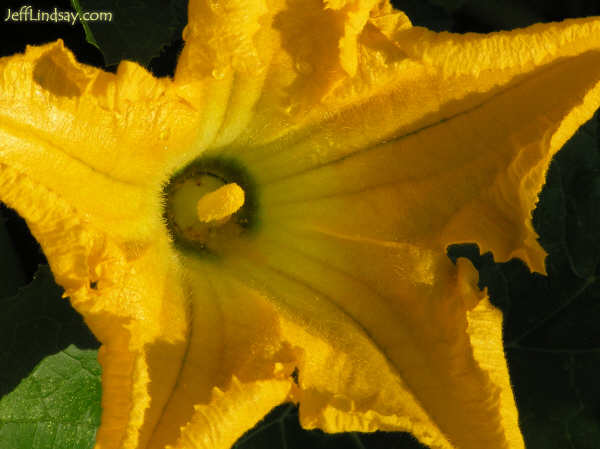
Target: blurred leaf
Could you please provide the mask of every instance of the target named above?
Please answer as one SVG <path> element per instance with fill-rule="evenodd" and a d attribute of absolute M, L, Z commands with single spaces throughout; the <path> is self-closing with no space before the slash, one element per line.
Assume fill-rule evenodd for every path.
<path fill-rule="evenodd" d="M 462 5 L 462 12 L 467 14 L 475 20 L 480 20 L 489 27 L 495 30 L 505 30 L 523 27 L 542 21 L 538 9 L 529 2 L 518 0 L 504 0 L 500 2 L 497 1 L 467 0 Z"/>
<path fill-rule="evenodd" d="M 0 299 L 0 413 L 0 448 L 21 449 L 40 449 L 44 448 L 67 449 L 84 449 L 92 446 L 100 417 L 100 374 L 101 370 L 96 358 L 97 343 L 79 316 L 71 307 L 67 299 L 62 298 L 62 289 L 55 284 L 48 266 L 42 266 L 33 282 L 13 297 Z"/>
<path fill-rule="evenodd" d="M 394 7 L 406 13 L 414 26 L 422 26 L 437 31 L 451 30 L 453 27 L 453 21 L 449 14 L 449 11 L 442 6 L 440 2 L 436 1 L 418 0 L 390 0 Z"/>
<path fill-rule="evenodd" d="M 597 113 L 595 118 L 584 125 L 555 158 L 550 168 L 547 178 L 547 186 L 542 195 L 540 204 L 533 217 L 534 226 L 544 229 L 541 242 L 551 256 L 550 262 L 554 269 L 564 270 L 563 264 L 567 263 L 570 269 L 578 278 L 585 279 L 595 274 L 600 260 L 600 155 L 598 130 L 599 116 Z M 549 219 L 554 214 L 558 215 L 557 220 Z M 547 195 L 551 201 L 543 201 Z"/>
<path fill-rule="evenodd" d="M 427 449 L 408 433 L 377 432 L 373 433 L 361 433 L 353 432 L 349 433 L 327 434 L 319 430 L 305 430 L 301 428 L 298 418 L 298 408 L 292 404 L 284 404 L 276 408 L 252 429 L 242 436 L 232 449 L 304 449 L 308 448 L 315 449 Z"/>
<path fill-rule="evenodd" d="M 430 0 L 431 2 L 432 3 L 442 7 L 447 10 L 450 14 L 451 13 L 460 8 L 469 0 Z"/>
<path fill-rule="evenodd" d="M 159 55 L 164 48 L 171 44 L 173 40 L 179 38 L 187 21 L 187 0 L 131 0 L 124 2 L 117 0 L 71 0 L 73 7 L 80 15 L 84 12 L 107 12 L 113 14 L 110 21 L 82 22 L 87 41 L 98 48 L 103 54 L 106 66 L 116 65 L 122 60 L 133 60 L 144 66 L 148 66 L 151 60 Z"/>
<path fill-rule="evenodd" d="M 17 288 L 25 283 L 25 274 L 22 267 L 20 259 L 11 240 L 4 221 L 0 215 L 0 298 L 11 296 L 17 293 Z"/>
<path fill-rule="evenodd" d="M 600 362 L 600 283 L 598 279 L 600 254 L 600 151 L 598 131 L 600 112 L 582 127 L 554 158 L 533 217 L 534 226 L 540 237 L 540 242 L 549 255 L 546 260 L 548 276 L 533 273 L 518 259 L 496 265 L 490 252 L 481 256 L 475 245 L 456 245 L 448 249 L 451 257 L 468 257 L 480 272 L 480 285 L 487 287 L 492 302 L 503 310 L 505 315 L 504 332 L 505 346 L 522 428 L 528 449 L 592 449 L 600 447 Z"/>

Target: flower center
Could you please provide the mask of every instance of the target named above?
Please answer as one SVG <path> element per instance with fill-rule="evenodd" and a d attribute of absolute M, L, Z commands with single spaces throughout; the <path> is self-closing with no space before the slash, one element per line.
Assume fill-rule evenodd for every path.
<path fill-rule="evenodd" d="M 226 248 L 235 244 L 242 235 L 251 231 L 256 223 L 256 202 L 255 187 L 247 173 L 239 164 L 218 158 L 199 158 L 171 178 L 164 190 L 166 198 L 164 216 L 169 230 L 177 247 L 181 249 L 203 255 L 222 255 Z"/>

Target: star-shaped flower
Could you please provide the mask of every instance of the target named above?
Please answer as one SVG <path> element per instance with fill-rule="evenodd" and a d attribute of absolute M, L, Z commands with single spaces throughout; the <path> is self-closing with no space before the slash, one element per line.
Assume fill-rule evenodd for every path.
<path fill-rule="evenodd" d="M 103 345 L 98 356 L 103 368 L 103 418 L 97 437 L 97 449 L 170 448 L 226 448 L 278 403 L 299 401 L 302 426 L 332 431 L 407 430 L 433 449 L 523 448 L 502 345 L 501 314 L 476 287 L 476 270 L 462 258 L 454 266 L 444 253 L 451 243 L 474 242 L 501 261 L 520 256 L 533 270 L 544 272 L 544 254 L 529 219 L 551 157 L 600 105 L 600 19 L 573 20 L 488 35 L 436 33 L 413 26 L 405 15 L 381 0 L 191 0 L 184 47 L 173 79 L 156 79 L 135 63 L 122 62 L 115 75 L 78 63 L 60 41 L 0 60 L 0 198 L 24 217 L 44 250 L 56 279 Z"/>

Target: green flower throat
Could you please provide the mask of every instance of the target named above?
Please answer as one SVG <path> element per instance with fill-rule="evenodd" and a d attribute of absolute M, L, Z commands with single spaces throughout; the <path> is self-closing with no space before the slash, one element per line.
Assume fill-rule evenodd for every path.
<path fill-rule="evenodd" d="M 228 159 L 213 157 L 200 157 L 171 177 L 163 191 L 165 200 L 164 217 L 167 227 L 176 247 L 181 250 L 205 257 L 221 256 L 231 247 L 253 233 L 258 228 L 258 205 L 256 185 L 247 171 L 238 162 Z"/>

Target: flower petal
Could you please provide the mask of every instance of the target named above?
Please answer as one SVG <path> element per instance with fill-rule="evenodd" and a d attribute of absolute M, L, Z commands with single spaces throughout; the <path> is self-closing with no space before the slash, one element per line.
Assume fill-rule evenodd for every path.
<path fill-rule="evenodd" d="M 463 86 L 463 99 L 446 98 L 446 104 L 440 104 L 435 85 L 451 90 L 445 74 L 424 66 L 407 67 L 405 83 L 370 103 L 334 116 L 307 139 L 288 144 L 285 152 L 261 149 L 261 158 L 238 156 L 255 170 L 263 194 L 264 222 L 286 223 L 299 228 L 316 227 L 355 236 L 380 240 L 414 242 L 443 251 L 450 243 L 477 242 L 483 251 L 493 251 L 498 261 L 520 256 L 537 272 L 544 272 L 544 253 L 531 226 L 530 217 L 551 158 L 581 124 L 588 120 L 600 105 L 600 52 L 589 51 L 577 56 L 565 58 L 510 79 L 505 85 L 490 87 L 489 92 L 466 94 L 467 84 Z M 347 129 L 336 141 L 332 139 L 333 129 Z M 419 111 L 404 110 L 403 105 L 419 105 Z M 440 110 L 425 113 L 435 103 Z M 563 32 L 567 35 L 573 31 L 566 27 Z"/>
<path fill-rule="evenodd" d="M 523 447 L 501 343 L 501 318 L 476 291 L 474 270 L 460 262 L 457 271 L 443 254 L 450 243 L 475 242 L 502 260 L 519 255 L 535 270 L 544 272 L 543 253 L 529 220 L 551 157 L 600 105 L 600 59 L 597 18 L 540 26 L 489 37 L 466 36 L 487 53 L 480 57 L 482 70 L 451 71 L 419 54 L 404 58 L 385 46 L 373 54 L 387 55 L 391 60 L 376 67 L 396 72 L 393 77 L 382 75 L 378 93 L 366 101 L 346 102 L 360 81 L 347 80 L 322 101 L 332 114 L 315 115 L 286 129 L 284 136 L 254 145 L 252 127 L 228 146 L 207 151 L 237 158 L 254 174 L 260 191 L 261 235 L 229 254 L 224 267 L 279 303 L 286 316 L 285 335 L 312 355 L 299 363 L 302 424 L 331 431 L 389 429 L 409 430 L 433 447 Z M 522 46 L 494 67 L 506 46 L 493 44 L 494 40 L 514 46 L 517 41 L 540 47 L 536 52 Z M 380 35 L 398 40 L 392 47 L 402 49 L 401 29 Z M 437 46 L 438 35 L 423 33 Z"/>
<path fill-rule="evenodd" d="M 288 340 L 305 350 L 298 364 L 300 413 L 303 426 L 310 428 L 318 427 L 330 432 L 388 430 L 410 431 L 424 443 L 436 448 L 522 447 L 515 406 L 501 347 L 501 314 L 490 315 L 487 329 L 480 315 L 474 314 L 484 295 L 476 288 L 477 273 L 468 262 L 459 259 L 458 270 L 443 254 L 406 244 L 355 239 L 345 236 L 280 230 L 273 231 L 254 242 L 261 251 L 242 253 L 239 258 L 228 258 L 224 269 L 253 285 L 278 304 L 285 318 L 284 333 Z M 486 355 L 489 338 L 498 345 L 494 357 Z"/>
<path fill-rule="evenodd" d="M 412 27 L 404 15 L 393 12 L 386 1 L 350 0 L 267 2 L 192 0 L 184 50 L 173 82 L 155 79 L 133 63 L 122 63 L 116 76 L 77 64 L 60 42 L 29 50 L 25 55 L 0 60 L 0 197 L 25 217 L 46 253 L 56 277 L 103 344 L 100 356 L 104 370 L 104 412 L 98 448 L 228 446 L 273 405 L 292 397 L 300 402 L 302 425 L 330 430 L 409 430 L 425 443 L 438 448 L 523 447 L 501 344 L 501 316 L 475 287 L 476 271 L 465 261 L 452 265 L 443 253 L 450 242 L 474 241 L 501 259 L 520 255 L 537 271 L 543 271 L 543 252 L 528 221 L 551 156 L 600 104 L 598 19 L 572 21 L 488 36 L 436 34 Z M 260 233 L 231 247 L 219 263 L 183 256 L 183 267 L 174 256 L 161 217 L 161 185 L 172 171 L 204 152 L 233 156 L 251 171 L 260 189 Z M 294 366 L 300 368 L 297 388 L 290 378 Z M 323 34 L 304 33 L 310 25 Z"/>
<path fill-rule="evenodd" d="M 64 199 L 11 167 L 0 163 L 0 199 L 25 218 L 33 235 L 39 242 L 49 262 L 57 283 L 63 286 L 73 305 L 83 316 L 88 326 L 102 343 L 99 355 L 103 370 L 102 424 L 97 434 L 97 449 L 135 448 L 148 437 L 173 386 L 186 348 L 188 322 L 186 298 L 179 279 L 178 264 L 173 255 L 166 233 L 155 235 L 152 243 L 142 246 L 118 244 L 77 212 Z"/>
<path fill-rule="evenodd" d="M 197 288 L 190 313 L 189 294 L 162 220 L 162 183 L 174 168 L 172 149 L 178 154 L 188 152 L 188 131 L 195 128 L 198 116 L 165 80 L 156 80 L 135 64 L 122 63 L 116 76 L 77 64 L 60 42 L 30 49 L 25 55 L 0 60 L 4 82 L 0 95 L 5 111 L 0 116 L 0 165 L 1 169 L 0 198 L 24 217 L 43 248 L 57 280 L 103 345 L 98 356 L 103 367 L 103 418 L 96 440 L 99 449 L 144 447 L 148 444 L 162 448 L 167 443 L 177 444 L 181 427 L 208 406 L 211 392 L 215 386 L 236 397 L 240 381 L 247 388 L 265 396 L 261 407 L 244 412 L 245 420 L 221 435 L 233 441 L 250 425 L 286 398 L 291 387 L 291 350 L 269 338 L 266 347 L 259 347 L 257 335 L 242 339 L 238 328 L 227 325 L 225 333 L 217 328 L 214 335 L 205 333 L 209 307 L 215 311 L 211 325 L 218 325 L 221 307 Z M 275 323 L 276 315 L 251 296 L 247 299 L 248 307 L 256 307 L 258 335 L 276 331 L 262 327 L 268 319 Z M 231 303 L 226 319 L 254 330 L 236 318 L 242 301 Z M 182 436 L 182 442 L 196 432 L 191 424 Z M 202 379 L 198 369 L 199 361 L 208 370 Z M 192 315 L 193 336 L 190 341 L 188 313 Z M 221 343 L 231 351 L 223 356 Z M 228 286 L 238 296 L 247 296 Z"/>
<path fill-rule="evenodd" d="M 156 194 L 172 168 L 164 165 L 171 149 L 185 144 L 185 136 L 193 127 L 194 111 L 169 90 L 169 81 L 155 79 L 145 70 L 133 63 L 125 62 L 120 65 L 116 75 L 77 63 L 71 53 L 63 47 L 62 40 L 39 47 L 29 47 L 25 54 L 0 59 L 0 162 L 10 165 L 57 193 L 84 215 L 94 215 L 97 223 L 113 235 L 130 238 L 137 233 L 139 238 L 155 228 L 161 213 L 160 196 Z"/>
<path fill-rule="evenodd" d="M 196 148 L 221 148 L 237 140 L 249 148 L 265 143 L 299 125 L 334 111 L 330 101 L 326 110 L 320 102 L 339 84 L 360 70 L 343 104 L 366 97 L 373 92 L 374 80 L 359 67 L 359 62 L 381 66 L 383 60 L 377 61 L 381 46 L 394 47 L 386 41 L 394 31 L 411 26 L 408 18 L 400 11 L 393 11 L 389 3 L 376 0 L 350 0 L 322 2 L 318 0 L 268 1 L 231 0 L 216 2 L 209 0 L 191 0 L 189 6 L 190 19 L 184 35 L 186 43 L 178 64 L 174 83 L 181 88 L 180 93 L 199 109 L 207 112 L 197 135 Z M 392 47 L 393 59 L 401 52 Z M 309 27 L 320 32 L 305 33 Z M 339 103 L 339 94 L 332 103 Z M 371 51 L 370 46 L 375 46 L 377 51 Z"/>
<path fill-rule="evenodd" d="M 257 422 L 275 406 L 285 401 L 289 394 L 290 384 L 289 380 L 277 380 L 257 381 L 242 383 L 234 377 L 228 390 L 224 392 L 217 388 L 213 389 L 211 400 L 208 404 L 195 406 L 192 420 L 182 429 L 180 438 L 176 446 L 167 446 L 167 449 L 229 449 L 243 433 L 255 426 Z"/>
<path fill-rule="evenodd" d="M 286 399 L 292 384 L 293 350 L 276 340 L 277 316 L 261 298 L 237 285 L 219 284 L 218 296 L 206 294 L 206 282 L 182 271 L 159 213 L 136 210 L 141 216 L 130 217 L 123 212 L 116 216 L 123 221 L 118 232 L 107 226 L 110 209 L 104 210 L 99 203 L 111 190 L 126 197 L 126 205 L 142 202 L 147 197 L 159 205 L 161 197 L 154 185 L 131 186 L 140 197 L 127 198 L 128 184 L 101 174 L 94 178 L 95 168 L 64 157 L 69 170 L 43 174 L 39 165 L 25 166 L 23 174 L 21 162 L 27 161 L 29 149 L 47 150 L 30 135 L 47 132 L 43 125 L 22 135 L 17 133 L 10 122 L 3 130 L 7 138 L 2 144 L 0 158 L 0 198 L 24 217 L 45 253 L 56 279 L 102 344 L 99 356 L 103 369 L 102 425 L 97 434 L 97 449 L 161 447 L 168 443 L 182 445 L 199 431 L 196 425 L 190 424 L 180 438 L 181 427 L 190 421 L 195 422 L 210 408 L 210 395 L 215 387 L 223 389 L 225 396 L 216 399 L 215 409 L 222 406 L 235 414 L 230 402 L 253 390 L 263 401 L 259 408 L 242 404 L 240 420 L 234 427 L 220 431 L 220 438 L 232 442 L 273 407 Z M 81 184 L 81 179 L 90 179 L 90 197 L 72 195 L 70 182 Z M 62 152 L 48 144 L 52 153 L 43 157 L 61 160 Z M 214 281 L 221 278 L 216 271 L 209 274 Z M 146 223 L 145 233 L 139 232 L 140 223 Z M 190 293 L 184 281 L 190 276 Z M 248 312 L 240 316 L 245 303 Z"/>
<path fill-rule="evenodd" d="M 166 445 L 181 449 L 190 447 L 228 448 L 247 430 L 259 421 L 272 408 L 286 400 L 293 385 L 291 374 L 295 366 L 296 353 L 292 346 L 282 339 L 280 319 L 276 309 L 266 298 L 247 286 L 226 275 L 212 262 L 192 257 L 184 261 L 192 311 L 190 339 L 183 366 L 174 389 L 148 448 L 163 449 Z"/>

